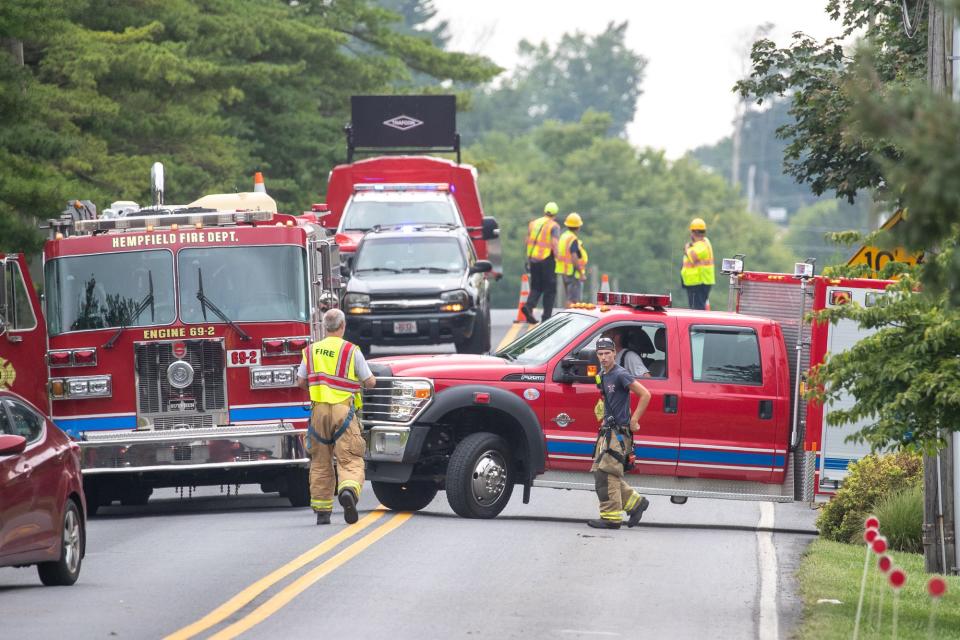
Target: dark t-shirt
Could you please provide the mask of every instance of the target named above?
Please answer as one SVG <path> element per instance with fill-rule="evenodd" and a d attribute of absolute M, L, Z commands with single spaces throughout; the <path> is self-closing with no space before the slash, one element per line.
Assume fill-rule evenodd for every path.
<path fill-rule="evenodd" d="M 631 393 L 629 388 L 635 378 L 625 369 L 618 365 L 614 365 L 609 372 L 604 372 L 602 368 L 600 373 L 604 396 L 605 418 L 612 416 L 618 426 L 629 425 L 630 421 L 630 397 Z"/>

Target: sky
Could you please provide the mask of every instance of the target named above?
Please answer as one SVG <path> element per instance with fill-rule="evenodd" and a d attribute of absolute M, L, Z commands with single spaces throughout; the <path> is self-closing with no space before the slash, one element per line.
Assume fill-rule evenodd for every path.
<path fill-rule="evenodd" d="M 775 26 L 770 35 L 780 47 L 788 44 L 792 33 L 799 30 L 819 39 L 839 34 L 841 27 L 829 19 L 824 10 L 827 0 L 592 0 L 587 2 L 567 0 L 433 0 L 439 19 L 449 20 L 452 37 L 449 49 L 485 55 L 508 70 L 517 64 L 516 45 L 522 39 L 556 43 L 564 32 L 602 33 L 609 22 L 629 21 L 626 46 L 648 59 L 634 121 L 628 128 L 629 139 L 636 145 L 665 149 L 669 158 L 675 158 L 700 145 L 711 144 L 730 134 L 738 97 L 730 90 L 735 82 L 749 72 L 749 52 L 757 26 L 769 22 Z"/>

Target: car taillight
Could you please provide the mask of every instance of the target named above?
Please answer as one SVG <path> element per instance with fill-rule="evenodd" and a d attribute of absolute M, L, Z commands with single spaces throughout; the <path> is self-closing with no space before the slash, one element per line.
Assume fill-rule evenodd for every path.
<path fill-rule="evenodd" d="M 97 360 L 96 353 L 96 349 L 90 348 L 88 349 L 78 349 L 73 351 L 73 357 L 75 365 L 83 365 L 90 366 L 95 365 Z"/>
<path fill-rule="evenodd" d="M 72 365 L 72 351 L 68 350 L 61 350 L 59 351 L 51 351 L 47 353 L 49 365 L 52 367 L 64 367 Z"/>

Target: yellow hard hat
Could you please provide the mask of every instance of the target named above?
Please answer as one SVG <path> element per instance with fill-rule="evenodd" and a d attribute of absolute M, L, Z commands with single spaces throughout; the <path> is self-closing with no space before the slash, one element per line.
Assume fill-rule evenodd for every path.
<path fill-rule="evenodd" d="M 702 218 L 695 218 L 691 221 L 689 229 L 692 231 L 706 231 L 706 224 Z"/>
<path fill-rule="evenodd" d="M 557 203 L 551 201 L 546 204 L 544 208 L 544 213 L 548 215 L 556 215 L 559 210 Z"/>
<path fill-rule="evenodd" d="M 581 217 L 577 212 L 573 212 L 568 214 L 565 220 L 565 226 L 573 228 L 578 228 L 582 227 L 583 222 Z"/>

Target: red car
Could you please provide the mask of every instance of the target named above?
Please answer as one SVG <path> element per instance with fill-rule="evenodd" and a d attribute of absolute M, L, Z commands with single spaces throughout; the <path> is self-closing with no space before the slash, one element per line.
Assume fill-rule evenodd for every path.
<path fill-rule="evenodd" d="M 36 565 L 41 581 L 46 585 L 72 585 L 78 578 L 85 549 L 85 523 L 86 503 L 82 486 L 79 446 L 71 440 L 38 409 L 15 393 L 0 390 L 0 567 Z"/>

